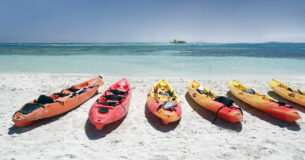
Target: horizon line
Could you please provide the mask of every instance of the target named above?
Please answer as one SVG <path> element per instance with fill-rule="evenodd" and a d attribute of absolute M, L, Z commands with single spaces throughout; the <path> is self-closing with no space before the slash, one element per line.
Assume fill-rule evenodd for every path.
<path fill-rule="evenodd" d="M 171 44 L 171 42 L 0 42 L 0 44 Z M 258 44 L 275 43 L 290 43 L 301 44 L 305 43 L 305 41 L 303 42 L 296 42 L 290 41 L 292 42 L 287 41 L 285 42 L 279 41 L 275 41 L 257 42 L 203 42 L 197 41 L 199 42 L 192 41 L 194 42 L 187 42 L 186 40 L 186 44 Z"/>

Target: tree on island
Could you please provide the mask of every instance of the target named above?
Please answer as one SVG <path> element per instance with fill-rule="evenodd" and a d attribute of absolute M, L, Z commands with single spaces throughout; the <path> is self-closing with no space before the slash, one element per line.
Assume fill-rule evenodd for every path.
<path fill-rule="evenodd" d="M 175 39 L 169 43 L 174 44 L 186 44 L 186 41 L 181 40 L 177 40 Z"/>

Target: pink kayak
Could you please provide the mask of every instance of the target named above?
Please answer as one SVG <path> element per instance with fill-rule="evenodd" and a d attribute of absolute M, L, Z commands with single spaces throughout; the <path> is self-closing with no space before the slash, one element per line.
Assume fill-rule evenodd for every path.
<path fill-rule="evenodd" d="M 112 123 L 121 119 L 127 114 L 129 109 L 131 96 L 132 94 L 130 85 L 127 80 L 128 79 L 123 78 L 108 88 L 102 95 L 102 96 L 97 99 L 91 108 L 89 112 L 89 118 L 91 122 L 91 123 L 95 125 L 97 129 L 101 129 L 106 125 Z"/>

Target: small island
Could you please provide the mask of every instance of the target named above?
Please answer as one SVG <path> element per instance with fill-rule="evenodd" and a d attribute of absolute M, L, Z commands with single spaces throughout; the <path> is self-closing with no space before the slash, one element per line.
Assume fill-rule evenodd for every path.
<path fill-rule="evenodd" d="M 186 41 L 180 40 L 176 40 L 176 39 L 170 42 L 172 44 L 186 44 Z"/>

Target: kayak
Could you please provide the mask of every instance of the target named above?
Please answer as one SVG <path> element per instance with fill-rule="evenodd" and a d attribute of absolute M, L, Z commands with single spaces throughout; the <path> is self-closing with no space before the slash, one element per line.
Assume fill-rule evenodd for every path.
<path fill-rule="evenodd" d="M 65 89 L 60 92 L 52 94 L 48 96 L 44 95 L 41 95 L 36 99 L 29 102 L 24 105 L 14 114 L 12 119 L 16 126 L 20 126 L 21 127 L 29 125 L 37 120 L 46 118 L 61 114 L 68 111 L 73 109 L 80 105 L 96 94 L 99 87 L 104 84 L 102 77 L 98 77 L 73 86 L 67 89 Z"/>
<path fill-rule="evenodd" d="M 243 119 L 243 114 L 241 108 L 238 107 L 233 105 L 234 101 L 231 99 L 227 97 L 223 96 L 219 96 L 210 90 L 201 85 L 200 84 L 200 83 L 194 80 L 190 81 L 187 86 L 188 90 L 188 93 L 193 100 L 201 106 L 211 111 L 216 114 L 215 118 L 212 122 L 213 124 L 216 120 L 218 116 L 219 117 L 229 122 L 234 123 L 238 122 Z"/>
<path fill-rule="evenodd" d="M 282 97 L 287 99 L 300 105 L 305 106 L 305 92 L 298 89 L 293 88 L 282 83 L 273 79 L 272 78 L 269 82 L 270 87 L 279 95 Z"/>
<path fill-rule="evenodd" d="M 243 85 L 237 81 L 233 80 L 229 82 L 229 87 L 234 96 L 254 107 L 260 110 L 269 114 L 274 117 L 287 122 L 292 122 L 297 120 L 301 118 L 299 114 L 297 112 L 292 106 L 280 101 L 275 100 L 271 98 L 261 94 Z"/>
<path fill-rule="evenodd" d="M 112 123 L 121 119 L 126 116 L 128 112 L 130 104 L 131 95 L 132 95 L 130 84 L 128 83 L 127 79 L 123 78 L 109 87 L 94 103 L 91 108 L 89 112 L 89 119 L 94 126 L 98 129 L 102 129 L 105 125 Z"/>
<path fill-rule="evenodd" d="M 164 80 L 160 80 L 155 84 L 153 86 L 149 92 L 147 99 L 147 106 L 148 108 L 151 112 L 162 120 L 164 124 L 169 124 L 169 123 L 178 121 L 181 117 L 182 109 L 181 111 L 181 106 L 179 102 L 178 98 L 175 92 L 168 82 Z"/>

